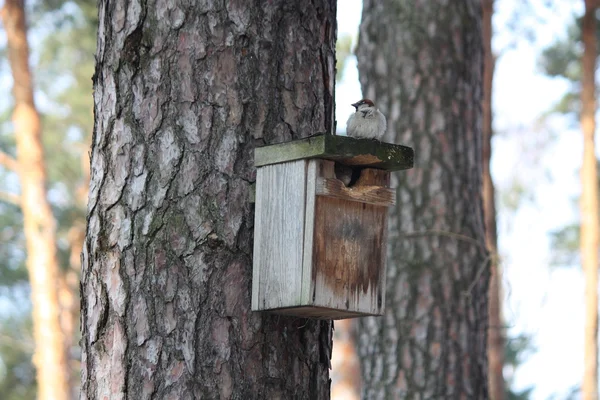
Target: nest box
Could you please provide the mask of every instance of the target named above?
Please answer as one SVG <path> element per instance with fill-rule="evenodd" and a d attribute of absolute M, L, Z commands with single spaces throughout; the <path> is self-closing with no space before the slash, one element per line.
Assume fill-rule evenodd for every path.
<path fill-rule="evenodd" d="M 252 300 L 252 311 L 264 311 L 309 318 L 336 319 L 382 314 L 384 309 L 387 226 L 388 206 L 395 204 L 395 189 L 390 187 L 390 171 L 408 169 L 413 166 L 413 150 L 408 147 L 370 140 L 331 135 L 322 135 L 255 149 L 256 181 Z"/>

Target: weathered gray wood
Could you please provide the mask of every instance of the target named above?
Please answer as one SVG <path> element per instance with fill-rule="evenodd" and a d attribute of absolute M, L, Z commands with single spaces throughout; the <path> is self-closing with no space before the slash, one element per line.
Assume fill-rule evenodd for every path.
<path fill-rule="evenodd" d="M 262 241 L 265 239 L 263 217 L 263 213 L 266 207 L 263 203 L 264 193 L 266 189 L 262 183 L 264 174 L 261 167 L 261 169 L 257 170 L 257 183 L 260 179 L 262 188 L 260 191 L 256 189 L 256 185 L 255 183 L 254 198 L 251 200 L 255 201 L 259 195 L 260 196 L 260 200 L 255 207 L 254 241 L 253 246 L 253 262 L 252 285 L 252 291 L 251 310 L 260 310 L 259 304 L 260 292 L 261 273 L 260 263 L 257 261 L 263 259 L 262 252 Z"/>
<path fill-rule="evenodd" d="M 357 139 L 349 137 L 333 135 L 319 135 L 308 138 L 272 145 L 255 149 L 255 166 L 260 166 L 307 158 L 319 158 L 337 161 L 345 165 L 357 165 L 391 171 L 413 168 L 414 152 L 412 148 L 400 145 L 386 143 L 368 139 Z"/>
<path fill-rule="evenodd" d="M 318 174 L 322 160 L 314 159 L 305 161 L 307 165 L 306 172 L 307 176 L 306 193 L 305 223 L 303 265 L 301 305 L 312 304 L 312 295 L 314 291 L 312 278 L 313 272 L 313 261 L 314 239 L 316 193 Z"/>
<path fill-rule="evenodd" d="M 255 225 L 253 281 L 253 295 L 252 310 L 260 310 L 300 305 L 301 298 L 305 212 L 306 174 L 306 161 L 300 160 L 261 168 L 257 170 Z"/>

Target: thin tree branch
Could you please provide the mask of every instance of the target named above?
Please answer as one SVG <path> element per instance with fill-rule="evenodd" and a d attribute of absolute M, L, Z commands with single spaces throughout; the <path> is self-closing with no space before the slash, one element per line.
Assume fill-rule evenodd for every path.
<path fill-rule="evenodd" d="M 18 339 L 6 334 L 0 334 L 0 343 L 5 344 L 12 346 L 17 346 L 26 351 L 30 352 L 34 350 L 34 343 L 29 339 Z"/>
<path fill-rule="evenodd" d="M 489 250 L 484 243 L 465 235 L 453 232 L 440 230 L 427 230 L 419 232 L 402 233 L 396 236 L 399 238 L 410 238 L 430 236 L 443 236 L 452 238 L 475 245 L 484 251 L 488 252 L 487 256 L 485 257 L 477 271 L 475 279 L 470 284 L 466 291 L 464 291 L 462 295 L 469 296 L 485 270 L 488 269 L 491 263 L 500 263 L 500 258 L 498 253 Z"/>
<path fill-rule="evenodd" d="M 4 152 L 0 151 L 0 165 L 1 165 L 14 172 L 18 172 L 18 163 L 16 159 Z"/>
<path fill-rule="evenodd" d="M 21 205 L 20 198 L 21 197 L 17 195 L 12 193 L 1 191 L 0 192 L 0 201 L 2 201 L 20 207 Z"/>

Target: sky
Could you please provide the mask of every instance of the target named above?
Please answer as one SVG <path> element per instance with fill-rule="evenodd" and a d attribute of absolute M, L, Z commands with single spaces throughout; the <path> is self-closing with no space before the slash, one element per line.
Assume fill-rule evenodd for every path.
<path fill-rule="evenodd" d="M 549 10 L 545 0 L 495 0 L 493 49 L 497 57 L 493 93 L 494 128 L 492 171 L 497 191 L 499 244 L 503 270 L 504 310 L 509 336 L 530 335 L 535 349 L 514 373 L 514 389 L 523 389 L 534 385 L 533 400 L 565 399 L 571 388 L 580 384 L 583 360 L 583 281 L 580 267 L 550 267 L 550 248 L 549 233 L 578 220 L 576 201 L 580 193 L 578 170 L 582 152 L 581 134 L 567 118 L 553 118 L 546 124 L 539 124 L 540 117 L 558 101 L 568 88 L 567 82 L 544 76 L 536 64 L 541 50 L 565 34 L 565 28 L 574 15 L 582 15 L 583 1 L 555 0 Z M 353 108 L 348 104 L 361 98 L 356 61 L 352 59 L 347 63 L 342 80 L 336 88 L 336 111 L 338 126 L 343 126 Z M 338 1 L 338 36 L 345 34 L 357 35 L 363 4 L 358 0 Z M 529 194 L 515 211 L 506 207 L 508 194 L 516 181 L 523 185 Z M 524 16 L 523 9 L 528 6 L 533 15 Z M 519 28 L 519 34 L 508 27 L 511 23 Z M 530 39 L 526 32 L 534 33 Z"/>

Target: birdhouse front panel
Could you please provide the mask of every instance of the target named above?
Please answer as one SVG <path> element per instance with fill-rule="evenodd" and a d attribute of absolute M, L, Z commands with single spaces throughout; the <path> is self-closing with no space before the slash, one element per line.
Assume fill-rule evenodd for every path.
<path fill-rule="evenodd" d="M 381 314 L 383 310 L 385 290 L 385 264 L 388 203 L 372 204 L 363 196 L 358 200 L 331 196 L 331 193 L 324 194 L 317 188 L 314 241 L 313 297 L 314 305 L 367 314 Z M 358 180 L 351 188 L 347 188 L 355 197 L 357 193 L 365 193 L 375 190 L 389 189 L 389 172 L 373 169 L 363 169 Z M 333 161 L 319 160 L 319 179 L 330 179 L 335 176 Z M 393 192 L 389 201 L 393 201 Z"/>

